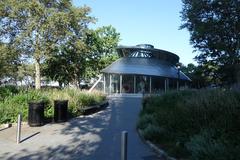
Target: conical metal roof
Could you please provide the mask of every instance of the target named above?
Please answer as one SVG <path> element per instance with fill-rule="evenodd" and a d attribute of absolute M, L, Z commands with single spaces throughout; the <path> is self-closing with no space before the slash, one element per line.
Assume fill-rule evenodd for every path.
<path fill-rule="evenodd" d="M 178 70 L 173 64 L 172 64 L 168 62 L 154 58 L 133 57 L 132 57 L 123 57 L 114 62 L 110 65 L 101 71 L 104 73 L 124 74 L 146 75 L 153 76 L 158 76 L 170 78 L 178 78 L 178 72 L 179 74 L 179 79 L 184 80 L 191 81 L 185 74 L 180 71 L 179 73 Z"/>
<path fill-rule="evenodd" d="M 118 46 L 117 49 L 118 55 L 121 57 L 130 57 L 136 53 L 135 55 L 137 55 L 137 53 L 147 53 L 153 57 L 160 60 L 166 61 L 174 65 L 179 62 L 179 56 L 178 56 L 175 54 L 168 51 L 163 50 L 155 48 L 154 47 L 153 45 L 147 44 L 138 44 L 140 45 L 132 46 Z"/>

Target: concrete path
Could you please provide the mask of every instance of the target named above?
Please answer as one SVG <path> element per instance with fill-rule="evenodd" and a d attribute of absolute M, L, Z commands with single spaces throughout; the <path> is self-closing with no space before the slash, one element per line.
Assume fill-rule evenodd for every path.
<path fill-rule="evenodd" d="M 17 159 L 23 160 L 24 159 L 48 159 L 53 160 L 70 159 L 93 160 L 120 160 L 120 151 L 121 131 L 125 130 L 128 131 L 128 160 L 155 160 L 159 159 L 140 139 L 136 131 L 136 124 L 141 105 L 141 98 L 133 97 L 110 97 L 110 105 L 104 110 L 89 116 L 74 118 L 69 122 L 58 124 L 48 124 L 42 127 L 29 127 L 26 125 L 23 126 L 22 133 L 23 140 L 20 144 L 16 144 L 15 139 L 16 128 L 12 127 L 4 130 L 0 130 L 0 159 L 14 160 Z"/>

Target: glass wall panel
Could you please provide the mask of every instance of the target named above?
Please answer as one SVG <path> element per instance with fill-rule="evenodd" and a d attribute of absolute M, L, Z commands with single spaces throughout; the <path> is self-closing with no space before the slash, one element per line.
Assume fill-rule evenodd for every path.
<path fill-rule="evenodd" d="M 104 74 L 105 78 L 105 91 L 107 94 L 111 91 L 109 89 L 110 83 L 110 75 L 108 74 Z"/>
<path fill-rule="evenodd" d="M 136 93 L 144 93 L 142 92 L 146 93 L 149 93 L 150 84 L 150 80 L 149 76 L 143 76 L 137 75 L 136 78 Z"/>
<path fill-rule="evenodd" d="M 154 76 L 150 78 L 152 78 L 152 93 L 156 93 L 157 94 L 165 91 L 165 78 Z"/>
<path fill-rule="evenodd" d="M 180 83 L 180 90 L 183 90 L 188 89 L 188 85 L 189 85 L 187 81 L 185 81 L 181 80 Z"/>
<path fill-rule="evenodd" d="M 134 76 L 132 75 L 122 75 L 122 93 L 134 93 Z"/>
<path fill-rule="evenodd" d="M 110 76 L 110 80 L 111 84 L 110 83 L 111 90 L 110 88 L 111 92 L 112 93 L 120 93 L 120 75 L 116 74 L 111 74 Z"/>
<path fill-rule="evenodd" d="M 169 79 L 169 89 L 172 90 L 176 90 L 177 88 L 177 79 Z"/>
<path fill-rule="evenodd" d="M 120 75 L 118 74 L 104 74 L 105 78 L 105 93 L 109 94 L 114 93 L 120 93 L 120 86 L 121 88 L 121 92 L 124 93 L 142 93 L 144 90 L 144 93 L 150 93 L 150 76 L 138 75 L 126 75 L 122 75 L 122 85 L 120 85 Z M 153 76 L 151 78 L 151 93 L 156 94 L 157 94 L 161 93 L 165 91 L 165 79 L 167 79 L 163 77 Z M 167 90 L 176 90 L 177 88 L 177 79 L 170 79 L 169 77 L 167 85 Z M 95 88 L 96 89 L 104 91 L 104 85 L 103 81 L 104 79 L 103 76 L 101 80 L 99 83 Z M 187 88 L 187 84 L 186 81 L 179 81 L 179 90 L 183 90 Z M 135 76 L 135 84 L 135 88 L 134 85 L 134 76 Z M 111 76 L 111 81 L 110 79 Z"/>

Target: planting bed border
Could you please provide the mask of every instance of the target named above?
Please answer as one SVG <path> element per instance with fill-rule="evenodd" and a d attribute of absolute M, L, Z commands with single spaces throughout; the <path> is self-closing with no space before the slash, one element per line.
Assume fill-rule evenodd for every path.
<path fill-rule="evenodd" d="M 176 160 L 176 158 L 170 157 L 165 151 L 158 147 L 154 144 L 148 140 L 147 140 L 143 137 L 142 132 L 140 129 L 137 129 L 137 132 L 141 140 L 146 144 L 153 150 L 157 153 L 159 157 L 165 160 Z"/>
<path fill-rule="evenodd" d="M 108 100 L 106 100 L 101 103 L 97 105 L 87 106 L 82 108 L 81 110 L 83 111 L 83 115 L 87 115 L 98 112 L 99 111 L 104 109 L 109 105 Z"/>

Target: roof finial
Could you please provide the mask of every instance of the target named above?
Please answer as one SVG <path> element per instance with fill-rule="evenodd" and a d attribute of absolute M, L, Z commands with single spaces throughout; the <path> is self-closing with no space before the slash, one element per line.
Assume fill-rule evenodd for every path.
<path fill-rule="evenodd" d="M 152 48 L 150 49 L 154 48 L 154 46 L 150 44 L 139 44 L 135 46 L 138 46 L 136 47 L 145 48 L 150 48 L 148 49 Z"/>

